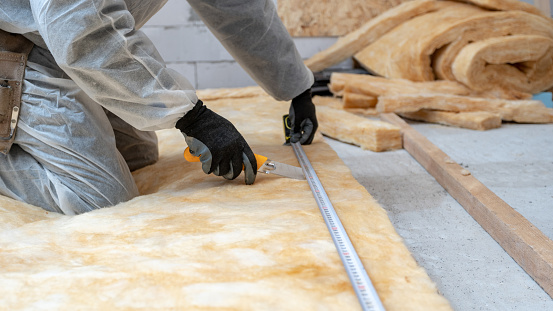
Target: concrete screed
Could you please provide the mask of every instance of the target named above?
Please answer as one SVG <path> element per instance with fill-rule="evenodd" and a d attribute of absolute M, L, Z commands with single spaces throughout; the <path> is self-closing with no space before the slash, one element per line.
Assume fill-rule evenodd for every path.
<path fill-rule="evenodd" d="M 425 268 L 442 293 L 451 303 L 455 310 L 553 310 L 553 300 L 443 188 L 406 150 L 378 153 L 362 150 L 358 147 L 327 139 L 327 141 L 352 171 L 353 175 L 378 201 L 387 211 L 392 222 L 419 264 Z M 510 205 L 549 237 L 553 237 L 553 146 L 553 124 L 540 125 L 504 124 L 501 128 L 483 132 L 415 122 L 408 122 L 416 129 Z"/>

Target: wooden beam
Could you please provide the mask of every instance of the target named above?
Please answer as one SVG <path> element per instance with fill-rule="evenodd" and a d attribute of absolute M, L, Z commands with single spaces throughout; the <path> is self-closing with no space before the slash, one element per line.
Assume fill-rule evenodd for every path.
<path fill-rule="evenodd" d="M 525 218 L 496 195 L 461 166 L 454 162 L 441 150 L 395 114 L 380 114 L 382 119 L 398 126 L 402 129 L 404 147 L 464 208 L 504 249 L 552 298 L 553 296 L 553 241 L 546 236 Z"/>

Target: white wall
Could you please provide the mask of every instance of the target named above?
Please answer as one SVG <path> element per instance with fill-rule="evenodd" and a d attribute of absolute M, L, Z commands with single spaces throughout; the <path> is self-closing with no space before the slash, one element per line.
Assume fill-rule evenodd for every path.
<path fill-rule="evenodd" d="M 167 63 L 168 67 L 176 70 L 182 74 L 198 89 L 225 87 L 238 87 L 255 85 L 254 81 L 239 66 L 210 32 L 191 8 L 185 0 L 169 0 L 165 7 L 148 22 L 142 29 L 152 40 Z M 325 37 L 321 38 L 294 38 L 299 51 L 303 58 L 307 58 L 328 47 L 337 40 L 333 37 Z M 347 61 L 336 67 L 351 67 L 351 62 Z M 532 4 L 534 0 L 522 0 Z"/>
<path fill-rule="evenodd" d="M 185 76 L 198 89 L 225 87 L 238 87 L 255 85 L 255 83 L 239 65 L 234 61 L 230 55 L 210 32 L 191 8 L 185 0 L 169 0 L 165 7 L 152 18 L 142 29 L 152 40 L 167 63 L 168 67 L 176 70 Z M 326 48 L 335 42 L 336 38 L 328 37 L 324 38 L 295 38 L 294 40 L 301 55 L 305 59 Z M 347 62 L 339 66 L 348 66 Z"/>

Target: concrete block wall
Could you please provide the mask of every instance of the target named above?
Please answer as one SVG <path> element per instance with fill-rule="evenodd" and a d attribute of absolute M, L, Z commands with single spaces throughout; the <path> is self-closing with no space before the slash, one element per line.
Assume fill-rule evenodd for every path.
<path fill-rule="evenodd" d="M 246 72 L 238 65 L 224 48 L 210 32 L 185 0 L 170 0 L 142 29 L 154 43 L 167 63 L 167 66 L 181 73 L 198 89 L 228 87 L 239 87 L 257 85 Z M 293 38 L 301 56 L 306 59 L 336 42 L 336 37 L 319 37 L 315 38 Z M 351 60 L 336 66 L 344 68 L 351 67 Z M 534 0 L 522 0 L 532 4 Z"/>
<path fill-rule="evenodd" d="M 239 87 L 257 85 L 246 72 L 239 66 L 198 17 L 186 1 L 182 0 L 169 0 L 166 5 L 141 29 L 146 33 L 156 46 L 169 67 L 181 73 L 198 89 L 226 87 Z M 306 59 L 331 45 L 337 40 L 333 36 L 323 38 L 295 38 L 296 45 L 302 57 Z M 338 66 L 343 67 L 351 66 L 348 61 Z"/>

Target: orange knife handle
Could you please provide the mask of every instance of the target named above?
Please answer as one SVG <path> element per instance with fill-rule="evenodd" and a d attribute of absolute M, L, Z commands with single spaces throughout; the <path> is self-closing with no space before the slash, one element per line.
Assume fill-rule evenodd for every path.
<path fill-rule="evenodd" d="M 257 165 L 257 170 L 259 170 L 268 159 L 267 157 L 261 155 L 255 154 L 254 154 L 256 159 Z"/>
<path fill-rule="evenodd" d="M 184 152 L 184 158 L 189 162 L 200 162 L 200 158 L 201 157 L 192 155 L 189 149 L 189 147 L 187 147 Z"/>
<path fill-rule="evenodd" d="M 184 158 L 189 162 L 200 162 L 200 158 L 199 156 L 195 156 L 190 153 L 189 147 L 187 147 L 184 152 Z M 259 170 L 264 163 L 268 160 L 268 158 L 261 155 L 254 154 L 257 162 L 257 170 Z"/>

